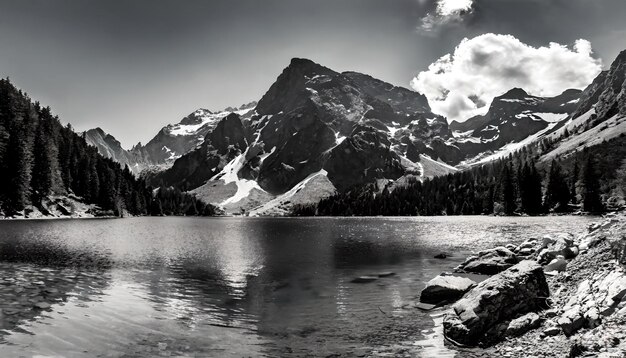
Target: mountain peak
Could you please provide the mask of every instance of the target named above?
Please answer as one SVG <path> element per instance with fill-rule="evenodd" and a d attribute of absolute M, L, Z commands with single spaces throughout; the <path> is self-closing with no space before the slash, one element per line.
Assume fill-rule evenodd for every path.
<path fill-rule="evenodd" d="M 285 75 L 288 77 L 294 76 L 301 77 L 303 76 L 312 77 L 316 75 L 335 75 L 338 73 L 311 60 L 303 58 L 292 58 L 289 65 L 285 68 L 279 79 Z"/>
<path fill-rule="evenodd" d="M 338 73 L 328 68 L 307 59 L 299 58 L 293 58 L 289 64 L 278 77 L 274 83 L 261 99 L 256 107 L 259 114 L 273 114 L 285 109 L 292 109 L 301 105 L 297 92 L 305 89 L 308 81 L 316 76 L 336 76 Z"/>
<path fill-rule="evenodd" d="M 516 87 L 508 91 L 502 95 L 496 98 L 518 99 L 523 99 L 529 96 L 529 95 L 525 90 Z"/>
<path fill-rule="evenodd" d="M 88 134 L 97 133 L 102 136 L 105 136 L 106 134 L 102 128 L 98 127 L 92 129 L 90 129 L 85 132 Z"/>
<path fill-rule="evenodd" d="M 319 65 L 309 59 L 303 58 L 299 58 L 295 57 L 291 59 L 289 67 L 290 66 L 300 66 L 315 65 Z"/>

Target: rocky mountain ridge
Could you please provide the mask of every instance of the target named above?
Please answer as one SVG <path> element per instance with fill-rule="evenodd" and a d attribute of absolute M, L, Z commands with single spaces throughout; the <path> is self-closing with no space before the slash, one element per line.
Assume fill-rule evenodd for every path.
<path fill-rule="evenodd" d="M 315 183 L 329 189 L 321 192 L 330 192 L 379 179 L 397 179 L 406 174 L 427 175 L 416 161 L 426 153 L 437 155 L 437 151 L 429 147 L 435 138 L 440 141 L 439 147 L 447 147 L 441 138 L 449 138 L 451 133 L 444 118 L 431 113 L 426 98 L 422 95 L 406 89 L 393 86 L 369 76 L 352 72 L 339 73 L 306 59 L 293 59 L 262 98 L 256 108 L 256 113 L 248 120 L 240 118 L 245 140 L 231 146 L 228 153 L 215 151 L 214 140 L 205 139 L 207 145 L 181 158 L 180 163 L 197 157 L 198 167 L 211 167 L 222 172 L 204 174 L 201 181 L 213 175 L 205 184 L 192 190 L 199 196 L 217 204 L 241 203 L 236 209 L 254 209 L 253 205 L 291 193 L 291 189 L 315 177 Z M 151 180 L 169 185 L 182 181 L 190 182 L 185 166 L 178 168 L 176 162 L 171 170 L 158 174 Z M 220 136 L 234 138 L 233 124 Z M 256 199 L 250 204 L 232 198 L 244 198 L 251 195 Z M 440 162 L 441 171 L 455 169 Z M 290 202 L 284 196 L 281 202 Z M 214 155 L 220 156 L 220 164 Z"/>
<path fill-rule="evenodd" d="M 408 177 L 424 178 L 447 173 L 502 157 L 531 144 L 537 144 L 545 140 L 563 140 L 564 132 L 580 139 L 577 144 L 603 127 L 590 124 L 602 121 L 608 126 L 619 124 L 624 112 L 623 80 L 625 55 L 621 54 L 608 72 L 604 72 L 584 91 L 568 90 L 555 97 L 536 97 L 517 87 L 494 99 L 487 113 L 462 123 L 452 122 L 449 126 L 445 118 L 432 113 L 425 97 L 419 93 L 383 82 L 368 75 L 352 72 L 340 73 L 306 59 L 294 58 L 256 105 L 252 104 L 239 108 L 231 114 L 224 112 L 216 114 L 203 110 L 196 111 L 176 125 L 167 126 L 148 144 L 132 150 L 137 158 L 167 164 L 167 169 L 146 174 L 149 184 L 171 186 L 191 191 L 206 201 L 223 206 L 228 213 L 250 212 L 261 214 L 285 213 L 296 194 L 301 200 L 317 200 L 328 193 L 379 180 L 401 182 Z M 185 138 L 185 146 L 179 147 L 163 138 Z M 314 184 L 319 196 L 306 188 Z M 166 144 L 159 151 L 154 143 Z M 615 133 L 625 132 L 626 128 L 619 127 Z M 153 148 L 157 154 L 151 153 L 147 148 Z M 564 145 L 565 151 L 574 149 Z"/>
<path fill-rule="evenodd" d="M 139 143 L 128 150 L 122 148 L 121 143 L 110 134 L 106 133 L 100 128 L 92 129 L 83 133 L 88 144 L 96 147 L 102 155 L 115 160 L 123 165 L 127 165 L 137 175 L 146 170 L 160 171 L 168 168 L 173 165 L 174 161 L 202 144 L 206 135 L 216 127 L 218 122 L 232 112 L 244 116 L 250 116 L 257 102 L 252 102 L 236 108 L 230 107 L 223 110 L 214 112 L 201 108 L 191 113 L 175 124 L 170 124 L 164 127 L 146 144 Z"/>

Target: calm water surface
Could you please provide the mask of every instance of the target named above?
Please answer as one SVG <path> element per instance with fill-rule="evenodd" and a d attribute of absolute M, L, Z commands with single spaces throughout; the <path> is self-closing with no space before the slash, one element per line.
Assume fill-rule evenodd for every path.
<path fill-rule="evenodd" d="M 240 218 L 140 218 L 115 220 L 0 221 L 0 357 L 141 357 L 164 356 L 200 357 L 287 356 L 367 356 L 372 355 L 453 356 L 456 352 L 444 347 L 437 325 L 441 312 L 427 313 L 416 310 L 413 305 L 425 283 L 436 275 L 457 265 L 469 252 L 548 233 L 567 231 L 579 234 L 595 218 L 581 217 L 505 218 L 484 217 L 438 217 L 434 218 L 312 218 L 298 219 Z M 389 271 L 397 275 L 366 284 L 350 283 L 354 277 Z M 450 252 L 453 257 L 437 261 L 432 256 L 442 251 Z"/>

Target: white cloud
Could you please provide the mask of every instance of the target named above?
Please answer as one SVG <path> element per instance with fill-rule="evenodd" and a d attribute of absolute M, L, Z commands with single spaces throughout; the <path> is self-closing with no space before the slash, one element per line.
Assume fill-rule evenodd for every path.
<path fill-rule="evenodd" d="M 473 0 L 439 0 L 437 3 L 437 13 L 442 16 L 448 16 L 457 15 L 472 10 Z"/>
<path fill-rule="evenodd" d="M 549 46 L 536 48 L 523 43 L 513 36 L 488 33 L 471 39 L 465 38 L 456 48 L 453 54 L 447 54 L 429 66 L 428 70 L 420 73 L 411 82 L 412 87 L 426 96 L 434 112 L 445 116 L 450 120 L 463 121 L 475 115 L 486 113 L 494 97 L 498 96 L 515 87 L 519 87 L 534 95 L 543 96 L 555 96 L 570 88 L 584 88 L 600 73 L 602 66 L 601 60 L 593 58 L 591 45 L 589 41 L 581 39 L 576 41 L 572 49 L 557 43 L 550 43 Z"/>
<path fill-rule="evenodd" d="M 461 21 L 464 15 L 471 13 L 474 2 L 474 0 L 437 0 L 435 12 L 426 14 L 426 16 L 421 19 L 421 24 L 420 29 L 426 32 L 430 32 L 438 29 L 440 26 Z"/>

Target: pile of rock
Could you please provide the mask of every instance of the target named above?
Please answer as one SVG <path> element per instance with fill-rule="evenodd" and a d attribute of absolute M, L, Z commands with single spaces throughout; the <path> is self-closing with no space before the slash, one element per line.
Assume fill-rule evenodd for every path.
<path fill-rule="evenodd" d="M 626 301 L 622 302 L 626 294 L 626 273 L 623 268 L 619 267 L 613 270 L 605 271 L 599 273 L 595 275 L 590 279 L 585 279 L 579 284 L 575 295 L 571 296 L 562 309 L 562 313 L 557 322 L 566 335 L 570 335 L 574 333 L 582 327 L 590 328 L 594 328 L 601 324 L 602 318 L 610 315 L 619 310 L 622 315 L 626 314 Z"/>
<path fill-rule="evenodd" d="M 503 271 L 523 260 L 529 259 L 536 260 L 541 264 L 546 266 L 545 272 L 560 272 L 565 270 L 567 265 L 567 261 L 577 256 L 580 250 L 571 234 L 564 233 L 553 236 L 548 234 L 540 240 L 536 238 L 530 238 L 519 245 L 510 244 L 505 247 L 498 247 L 491 249 L 480 251 L 476 256 L 472 256 L 468 258 L 460 265 L 456 269 L 456 271 L 492 275 Z"/>
<path fill-rule="evenodd" d="M 499 273 L 513 266 L 519 262 L 519 260 L 515 253 L 506 247 L 496 247 L 496 248 L 480 251 L 476 256 L 472 256 L 468 258 L 454 270 L 461 272 L 466 272 L 490 275 Z"/>
<path fill-rule="evenodd" d="M 457 267 L 456 271 L 494 275 L 477 285 L 473 284 L 466 278 L 443 274 L 430 281 L 421 296 L 422 301 L 444 303 L 460 298 L 444 316 L 443 327 L 445 338 L 456 344 L 466 346 L 489 346 L 500 341 L 491 350 L 498 353 L 505 352 L 507 356 L 525 357 L 525 346 L 536 355 L 549 345 L 551 354 L 575 357 L 583 354 L 620 352 L 626 355 L 626 318 L 626 216 L 608 216 L 604 222 L 590 226 L 587 233 L 576 237 L 570 234 L 558 234 L 529 239 L 518 245 L 509 245 L 479 252 Z"/>

